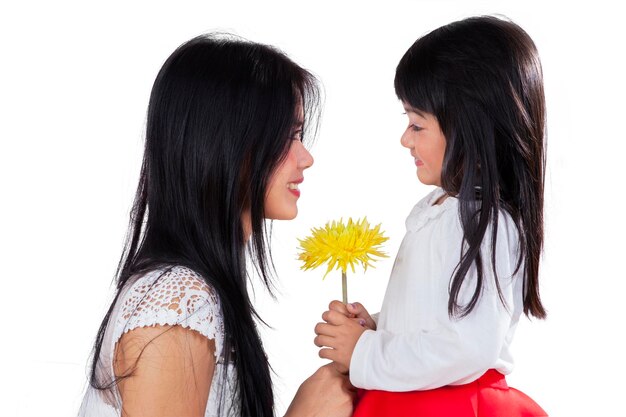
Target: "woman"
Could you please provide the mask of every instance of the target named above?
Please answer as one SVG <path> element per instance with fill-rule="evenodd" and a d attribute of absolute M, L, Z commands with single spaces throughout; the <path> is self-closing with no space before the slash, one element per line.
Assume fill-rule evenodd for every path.
<path fill-rule="evenodd" d="M 264 219 L 292 219 L 297 215 L 298 184 L 303 181 L 303 172 L 314 162 L 301 140 L 314 124 L 319 95 L 315 78 L 276 49 L 223 35 L 199 36 L 180 46 L 166 61 L 154 82 L 148 110 L 145 152 L 126 245 L 118 267 L 116 295 L 100 327 L 94 348 L 89 386 L 80 411 L 80 416 L 272 416 L 274 403 L 269 367 L 254 320 L 258 318 L 247 292 L 246 262 L 250 259 L 269 290 L 269 256 Z M 352 396 L 347 379 L 327 365 L 302 384 L 286 415 L 349 415 L 352 410 Z"/>

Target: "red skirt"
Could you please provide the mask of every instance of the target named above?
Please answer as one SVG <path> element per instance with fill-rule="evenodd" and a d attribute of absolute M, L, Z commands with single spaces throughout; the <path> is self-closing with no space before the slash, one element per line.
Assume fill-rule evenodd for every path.
<path fill-rule="evenodd" d="M 508 387 L 504 375 L 495 370 L 491 369 L 477 380 L 471 383 L 462 385 L 448 386 L 430 390 L 406 392 L 391 392 L 375 390 L 359 390 L 359 398 L 352 417 L 534 417 L 547 416 L 546 412 L 528 396 L 518 390 Z"/>

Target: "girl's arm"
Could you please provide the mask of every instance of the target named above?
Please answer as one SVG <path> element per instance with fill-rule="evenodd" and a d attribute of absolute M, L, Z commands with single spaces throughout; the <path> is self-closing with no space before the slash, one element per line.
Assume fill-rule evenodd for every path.
<path fill-rule="evenodd" d="M 429 244 L 433 259 L 442 259 L 441 276 L 427 276 L 428 280 L 436 280 L 438 287 L 429 297 L 433 299 L 426 325 L 409 326 L 408 331 L 365 330 L 343 315 L 333 311 L 325 313 L 326 322 L 317 326 L 316 332 L 323 337 L 320 344 L 329 347 L 320 351 L 320 356 L 336 361 L 342 366 L 350 366 L 350 381 L 359 388 L 404 391 L 429 389 L 451 384 L 466 383 L 481 376 L 488 369 L 503 364 L 499 362 L 505 341 L 509 342 L 521 309 L 521 275 L 511 279 L 515 266 L 517 243 L 513 225 L 501 215 L 496 249 L 498 274 L 504 300 L 508 308 L 504 307 L 495 288 L 494 275 L 491 266 L 491 252 L 489 244 L 483 244 L 484 279 L 487 284 L 475 309 L 466 317 L 459 319 L 449 317 L 447 311 L 447 288 L 450 277 L 458 261 L 460 246 L 452 242 L 462 242 L 462 233 L 456 226 L 444 231 L 446 239 L 437 243 L 438 247 Z M 472 267 L 461 294 L 461 300 L 468 299 L 475 282 L 475 272 Z M 413 320 L 412 315 L 406 313 L 392 318 L 402 320 Z M 435 270 L 420 263 L 410 270 L 417 270 L 418 266 L 429 271 Z M 401 286 L 396 288 L 400 298 L 407 289 Z"/>
<path fill-rule="evenodd" d="M 360 337 L 350 358 L 350 377 L 353 384 L 361 388 L 394 391 L 407 391 L 431 389 L 451 384 L 467 383 L 479 377 L 486 371 L 496 365 L 510 322 L 502 317 L 492 314 L 476 314 L 477 320 L 465 319 L 463 323 L 446 322 L 433 329 L 394 334 L 386 330 L 366 331 Z"/>
<path fill-rule="evenodd" d="M 161 417 L 179 416 L 200 417 L 204 416 L 215 365 L 215 348 L 214 341 L 192 330 L 176 326 L 158 326 L 137 328 L 123 335 L 117 343 L 114 366 L 116 375 L 123 375 L 133 370 L 131 376 L 120 381 L 118 387 L 122 401 L 122 417 Z"/>

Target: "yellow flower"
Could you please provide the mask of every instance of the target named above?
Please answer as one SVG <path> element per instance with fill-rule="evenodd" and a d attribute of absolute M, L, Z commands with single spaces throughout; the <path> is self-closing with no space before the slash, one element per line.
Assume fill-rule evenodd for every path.
<path fill-rule="evenodd" d="M 366 217 L 355 222 L 350 218 L 346 226 L 342 220 L 329 222 L 322 228 L 313 228 L 311 236 L 304 239 L 299 239 L 301 252 L 298 259 L 305 262 L 301 269 L 306 270 L 316 268 L 325 263 L 329 263 L 324 278 L 333 268 L 340 269 L 345 276 L 349 264 L 354 273 L 356 264 L 360 263 L 366 271 L 368 266 L 373 266 L 370 262 L 377 261 L 372 257 L 387 257 L 387 255 L 379 250 L 382 243 L 388 240 L 380 231 L 380 224 L 371 229 Z"/>

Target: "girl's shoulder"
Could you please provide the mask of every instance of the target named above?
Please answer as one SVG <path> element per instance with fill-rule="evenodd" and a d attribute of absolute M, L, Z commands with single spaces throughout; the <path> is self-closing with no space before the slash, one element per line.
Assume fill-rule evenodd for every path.
<path fill-rule="evenodd" d="M 438 223 L 454 224 L 458 218 L 458 199 L 451 196 L 446 197 L 440 204 L 434 204 L 447 193 L 442 188 L 438 187 L 423 198 L 414 206 L 406 220 L 406 225 L 407 231 L 415 232 L 436 221 Z"/>
<path fill-rule="evenodd" d="M 407 231 L 415 232 L 427 226 L 431 226 L 436 228 L 438 232 L 444 235 L 449 234 L 460 234 L 462 237 L 463 231 L 460 215 L 458 198 L 452 196 L 448 196 L 439 204 L 434 204 L 440 199 L 445 196 L 445 192 L 442 188 L 438 187 L 423 198 L 414 206 L 406 220 L 406 225 Z M 509 212 L 501 207 L 497 216 L 498 233 L 505 232 L 510 239 L 517 239 L 517 228 L 515 222 Z M 489 231 L 493 226 L 493 221 L 488 225 Z"/>

